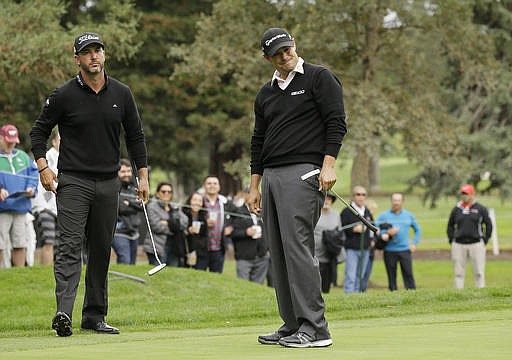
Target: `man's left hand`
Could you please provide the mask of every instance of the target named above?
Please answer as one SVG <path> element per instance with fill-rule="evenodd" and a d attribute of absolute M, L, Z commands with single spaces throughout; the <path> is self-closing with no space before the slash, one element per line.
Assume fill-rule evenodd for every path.
<path fill-rule="evenodd" d="M 139 182 L 137 186 L 137 199 L 146 202 L 149 200 L 149 188 L 148 175 L 147 168 L 139 168 L 138 171 L 139 178 Z"/>
<path fill-rule="evenodd" d="M 334 185 L 336 181 L 336 173 L 334 169 L 335 158 L 329 155 L 325 155 L 323 163 L 322 168 L 319 175 L 319 191 L 327 191 L 331 189 Z"/>

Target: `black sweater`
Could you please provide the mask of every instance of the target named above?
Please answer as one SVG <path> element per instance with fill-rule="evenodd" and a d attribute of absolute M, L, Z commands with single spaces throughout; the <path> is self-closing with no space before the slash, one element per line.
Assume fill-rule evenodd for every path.
<path fill-rule="evenodd" d="M 32 145 L 32 151 L 36 160 L 45 157 L 47 140 L 54 126 L 58 125 L 61 138 L 58 166 L 59 172 L 78 175 L 90 178 L 112 178 L 116 176 L 119 168 L 121 125 L 124 129 L 126 134 L 126 143 L 128 151 L 137 168 L 147 167 L 147 155 L 145 141 L 141 122 L 136 105 L 129 87 L 115 79 L 107 76 L 105 85 L 97 95 L 83 80 L 80 74 L 52 92 L 47 100 L 39 117 L 36 121 L 30 133 Z"/>
<path fill-rule="evenodd" d="M 257 94 L 254 107 L 255 111 L 255 126 L 251 144 L 251 174 L 262 174 L 264 168 L 299 163 L 311 163 L 321 167 L 325 154 L 337 157 L 346 129 L 342 87 L 340 82 L 332 72 L 321 66 L 304 63 L 304 74 L 296 73 L 292 81 L 285 90 L 281 90 L 277 84 L 266 83 Z"/>
<path fill-rule="evenodd" d="M 452 210 L 448 222 L 447 233 L 450 244 L 454 241 L 458 243 L 465 244 L 476 243 L 483 240 L 486 245 L 492 233 L 492 223 L 486 208 L 480 204 L 475 202 L 467 210 L 463 207 L 460 201 Z M 483 225 L 485 225 L 485 235 L 483 231 Z"/>

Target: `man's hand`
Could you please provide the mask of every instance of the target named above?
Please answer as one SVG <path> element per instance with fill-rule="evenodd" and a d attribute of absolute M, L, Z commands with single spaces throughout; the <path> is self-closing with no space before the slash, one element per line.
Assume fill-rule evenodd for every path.
<path fill-rule="evenodd" d="M 147 168 L 142 168 L 138 169 L 139 180 L 137 186 L 137 199 L 146 202 L 149 200 L 149 190 L 148 173 Z"/>
<path fill-rule="evenodd" d="M 46 191 L 50 191 L 56 194 L 56 190 L 55 185 L 58 181 L 57 176 L 48 166 L 48 164 L 45 158 L 43 157 L 37 159 L 36 162 L 39 173 L 40 181 L 43 187 Z"/>
<path fill-rule="evenodd" d="M 328 191 L 333 187 L 336 182 L 336 173 L 334 169 L 335 158 L 329 155 L 325 155 L 323 163 L 322 168 L 319 175 L 319 185 L 320 183 L 319 191 Z"/>
<path fill-rule="evenodd" d="M 48 167 L 41 172 L 40 173 L 40 181 L 43 187 L 46 191 L 50 191 L 56 194 L 56 190 L 55 185 L 58 181 L 57 175 Z"/>
<path fill-rule="evenodd" d="M 25 196 L 29 198 L 34 197 L 35 193 L 35 189 L 31 187 L 30 187 L 26 189 L 26 193 L 28 194 Z"/>
<path fill-rule="evenodd" d="M 261 217 L 261 194 L 259 190 L 259 185 L 263 176 L 259 174 L 251 174 L 251 180 L 248 200 L 247 201 L 247 205 L 250 211 L 251 212 Z"/>
<path fill-rule="evenodd" d="M 7 190 L 3 188 L 1 189 L 0 190 L 0 202 L 6 201 L 4 200 L 7 198 L 9 194 Z"/>

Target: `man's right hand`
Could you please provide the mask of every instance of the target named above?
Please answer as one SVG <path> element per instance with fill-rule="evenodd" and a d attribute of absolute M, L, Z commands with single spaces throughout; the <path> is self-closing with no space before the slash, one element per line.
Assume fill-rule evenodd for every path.
<path fill-rule="evenodd" d="M 6 201 L 4 200 L 7 198 L 9 194 L 7 190 L 3 188 L 1 189 L 0 190 L 0 202 Z"/>
<path fill-rule="evenodd" d="M 255 214 L 259 216 L 261 215 L 261 194 L 258 189 L 252 189 L 252 187 L 249 193 L 249 197 L 247 203 L 250 211 Z"/>
<path fill-rule="evenodd" d="M 56 194 L 56 190 L 55 185 L 58 181 L 57 175 L 48 167 L 41 172 L 40 173 L 40 180 L 45 190 L 50 191 Z"/>
<path fill-rule="evenodd" d="M 248 200 L 247 201 L 247 205 L 250 211 L 251 212 L 261 217 L 262 212 L 261 205 L 261 194 L 259 190 L 259 185 L 263 176 L 259 174 L 251 174 L 251 180 Z"/>

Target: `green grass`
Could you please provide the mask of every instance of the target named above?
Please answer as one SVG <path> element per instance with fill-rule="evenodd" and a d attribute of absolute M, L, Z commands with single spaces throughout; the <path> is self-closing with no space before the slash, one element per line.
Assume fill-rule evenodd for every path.
<path fill-rule="evenodd" d="M 407 194 L 404 207 L 414 214 L 422 230 L 420 249 L 449 249 L 446 233 L 446 227 L 450 211 L 460 199 L 455 196 L 440 198 L 437 203 L 437 207 L 432 210 L 428 204 L 424 205 L 422 201 L 422 193 L 417 190 L 412 194 Z M 405 191 L 408 187 L 407 180 L 414 175 L 417 168 L 408 162 L 406 158 L 383 158 L 380 163 L 381 193 L 388 194 L 395 191 Z M 500 249 L 512 250 L 512 202 L 502 200 L 495 196 L 477 196 L 477 200 L 488 208 L 493 208 L 496 214 L 497 232 Z M 338 181 L 335 186 L 335 190 L 341 194 L 346 200 L 350 200 L 350 171 L 352 164 L 348 159 L 341 168 L 337 171 Z M 390 200 L 388 195 L 382 196 L 371 196 L 368 200 L 373 200 L 377 205 L 376 215 L 390 208 Z M 334 209 L 341 211 L 343 205 L 339 202 L 335 202 Z M 490 243 L 488 249 L 493 248 Z"/>
<path fill-rule="evenodd" d="M 274 330 L 280 323 L 273 289 L 235 278 L 234 261 L 227 261 L 225 273 L 220 275 L 182 269 L 168 268 L 149 279 L 144 273 L 151 267 L 145 265 L 129 266 L 113 265 L 112 269 L 147 279 L 147 284 L 142 284 L 127 280 L 110 280 L 110 302 L 108 322 L 121 328 L 120 336 L 105 336 L 79 330 L 81 301 L 83 296 L 83 280 L 80 286 L 73 321 L 75 333 L 71 338 L 58 338 L 50 328 L 50 321 L 54 311 L 54 284 L 51 267 L 40 267 L 4 270 L 0 272 L 3 295 L 0 300 L 0 353 L 7 359 L 88 359 L 98 356 L 111 359 L 140 359 L 172 357 L 178 359 L 306 359 L 312 356 L 319 359 L 349 358 L 354 359 L 410 359 L 411 355 L 423 359 L 457 359 L 460 351 L 467 351 L 468 359 L 487 358 L 504 359 L 511 354 L 512 348 L 504 335 L 512 331 L 512 278 L 502 275 L 512 273 L 512 263 L 503 261 L 490 261 L 488 265 L 488 288 L 479 290 L 471 288 L 461 291 L 451 290 L 451 267 L 448 261 L 414 261 L 419 290 L 391 292 L 373 289 L 364 294 L 344 295 L 338 287 L 325 296 L 328 318 L 335 345 L 330 348 L 310 351 L 258 345 L 255 338 L 258 334 Z M 382 261 L 376 261 L 373 282 L 383 285 L 385 281 Z"/>

